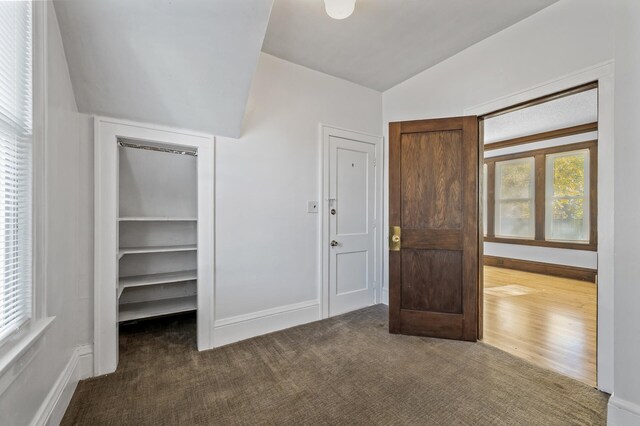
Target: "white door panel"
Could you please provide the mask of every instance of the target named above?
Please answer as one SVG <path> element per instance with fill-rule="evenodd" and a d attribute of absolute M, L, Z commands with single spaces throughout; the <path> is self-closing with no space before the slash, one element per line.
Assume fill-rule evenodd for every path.
<path fill-rule="evenodd" d="M 329 189 L 330 203 L 329 230 L 330 240 L 335 244 L 330 248 L 329 261 L 329 315 L 332 316 L 369 306 L 374 303 L 375 273 L 375 237 L 376 233 L 375 210 L 375 144 L 331 136 L 329 151 Z"/>
<path fill-rule="evenodd" d="M 368 209 L 367 200 L 367 167 L 369 152 L 356 151 L 342 147 L 336 145 L 336 183 L 335 204 L 339 211 L 336 215 L 336 234 L 367 234 Z M 340 198 L 338 203 L 338 195 Z"/>

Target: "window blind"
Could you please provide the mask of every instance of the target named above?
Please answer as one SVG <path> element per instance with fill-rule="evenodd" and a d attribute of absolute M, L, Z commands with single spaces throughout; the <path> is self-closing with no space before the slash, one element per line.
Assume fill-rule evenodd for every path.
<path fill-rule="evenodd" d="M 0 342 L 31 318 L 32 261 L 32 127 L 32 8 L 30 0 L 29 1 L 0 2 L 0 280 Z"/>

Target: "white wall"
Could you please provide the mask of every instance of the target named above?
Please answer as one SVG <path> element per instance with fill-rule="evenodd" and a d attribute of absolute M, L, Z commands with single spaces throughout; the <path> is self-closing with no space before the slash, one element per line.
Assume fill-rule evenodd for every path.
<path fill-rule="evenodd" d="M 475 45 L 455 56 L 385 92 L 383 98 L 384 134 L 388 134 L 388 122 L 394 121 L 462 115 L 465 109 L 508 95 L 602 62 L 613 58 L 612 8 L 603 0 L 564 0 Z M 597 269 L 597 256 L 594 252 L 557 249 L 542 249 L 538 247 L 505 245 L 496 243 L 485 243 L 485 255 L 508 256 L 521 259 Z"/>
<path fill-rule="evenodd" d="M 217 138 L 216 152 L 216 322 L 318 299 L 320 254 L 319 249 L 320 216 L 306 213 L 306 202 L 321 199 L 319 122 L 374 134 L 387 131 L 390 121 L 461 115 L 466 109 L 614 58 L 613 12 L 607 0 L 564 0 L 401 84 L 383 94 L 262 54 L 251 90 L 243 134 L 240 139 Z M 28 423 L 47 395 L 77 345 L 92 342 L 93 210 L 93 133 L 89 117 L 77 113 L 53 7 L 48 7 L 49 55 L 48 65 L 47 192 L 48 225 L 47 310 L 57 317 L 35 359 L 0 398 L 0 411 L 8 424 Z M 640 270 L 634 255 L 640 248 L 633 211 L 640 209 L 638 197 L 616 197 L 616 399 L 640 405 L 640 380 L 635 363 L 640 357 L 640 320 L 637 308 Z M 640 20 L 639 4 L 633 0 L 616 0 L 627 8 L 620 12 L 618 26 L 616 131 L 617 135 L 616 181 L 620 192 L 627 190 L 629 178 L 640 180 L 634 158 L 640 158 L 633 124 L 640 111 L 636 100 L 640 97 L 637 26 L 629 25 L 630 19 Z"/>
<path fill-rule="evenodd" d="M 79 132 L 81 128 L 54 9 L 49 3 L 34 2 L 34 9 L 41 7 L 46 8 L 46 79 L 45 175 L 46 187 L 46 274 L 45 278 L 46 306 L 46 315 L 56 317 L 40 343 L 34 358 L 6 391 L 0 397 L 1 424 L 21 425 L 30 423 L 70 359 L 75 347 L 90 340 L 91 320 L 88 314 L 92 259 L 85 249 L 91 246 L 92 234 L 87 224 L 90 220 L 90 205 L 86 204 L 88 184 L 85 173 L 92 163 L 87 148 L 80 143 Z"/>
<path fill-rule="evenodd" d="M 637 258 L 640 251 L 640 227 L 637 213 L 640 209 L 640 198 L 634 186 L 640 179 L 640 169 L 637 164 L 640 157 L 640 142 L 638 134 L 638 118 L 640 114 L 640 48 L 640 3 L 636 0 L 616 0 L 616 53 L 615 128 L 616 136 L 615 169 L 615 296 L 614 304 L 615 326 L 615 387 L 609 406 L 609 424 L 623 426 L 640 424 L 640 308 L 640 263 Z"/>
<path fill-rule="evenodd" d="M 216 144 L 216 272 L 215 316 L 217 320 L 319 299 L 320 265 L 320 215 L 307 213 L 307 201 L 321 201 L 321 144 L 319 133 L 319 123 L 380 135 L 382 118 L 380 93 L 288 62 L 263 53 L 260 57 L 249 100 L 243 134 L 240 139 L 218 138 Z"/>
<path fill-rule="evenodd" d="M 502 98 L 510 97 L 597 65 L 614 59 L 613 3 L 605 0 L 562 0 L 557 3 L 383 93 L 383 121 L 386 134 L 389 122 L 398 121 L 463 115 L 467 111 L 473 110 Z M 611 265 L 607 265 L 599 290 L 600 315 L 603 320 L 599 322 L 599 386 L 606 390 L 613 390 L 613 331 L 612 297 L 613 275 Z M 508 257 L 509 253 L 533 260 L 544 261 L 546 254 L 533 247 L 488 245 L 488 251 Z M 554 250 L 555 259 L 578 266 L 593 267 L 595 259 L 592 253 L 579 253 L 566 250 Z M 608 143 L 601 143 L 599 148 L 607 157 L 605 163 L 611 163 L 612 150 L 610 134 L 612 123 L 604 121 L 603 134 L 608 134 Z M 603 168 L 600 178 L 608 184 L 611 166 Z M 600 198 L 612 200 L 612 194 L 599 191 Z M 612 228 L 612 219 L 607 217 L 607 228 Z M 601 247 L 611 248 L 610 238 Z M 600 222 L 605 223 L 603 214 Z"/>
<path fill-rule="evenodd" d="M 613 58 L 613 11 L 608 2 L 603 0 L 563 0 L 477 44 L 383 93 L 383 118 L 385 135 L 388 135 L 388 122 L 463 115 L 465 110 L 564 76 Z M 501 256 L 511 253 L 514 257 L 537 261 L 549 261 L 549 252 L 536 247 L 509 246 L 485 243 L 486 253 Z M 557 263 L 593 268 L 597 267 L 597 258 L 594 253 L 555 249 L 552 254 Z"/>
<path fill-rule="evenodd" d="M 640 208 L 640 197 L 629 194 L 630 182 L 640 181 L 640 170 L 637 166 L 640 150 L 636 121 L 640 113 L 640 55 L 640 3 L 635 0 L 563 0 L 558 3 L 391 89 L 383 94 L 383 111 L 385 134 L 390 121 L 461 115 L 467 109 L 576 72 L 611 59 L 615 60 L 615 291 L 614 381 L 610 384 L 613 392 L 609 407 L 609 424 L 623 426 L 640 424 L 640 311 L 637 306 L 640 299 L 640 265 L 637 254 L 640 250 L 640 230 L 636 213 Z"/>

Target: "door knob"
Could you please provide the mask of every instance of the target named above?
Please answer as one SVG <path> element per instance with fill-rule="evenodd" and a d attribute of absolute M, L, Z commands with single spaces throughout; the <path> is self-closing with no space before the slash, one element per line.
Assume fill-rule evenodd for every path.
<path fill-rule="evenodd" d="M 339 245 L 339 244 L 336 240 L 332 240 L 330 243 L 331 247 L 335 247 Z"/>

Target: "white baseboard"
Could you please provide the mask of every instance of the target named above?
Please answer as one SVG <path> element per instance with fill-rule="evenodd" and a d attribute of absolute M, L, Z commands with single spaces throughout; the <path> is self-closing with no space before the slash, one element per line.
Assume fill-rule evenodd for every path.
<path fill-rule="evenodd" d="M 45 399 L 31 422 L 32 426 L 59 425 L 70 402 L 77 385 L 80 380 L 93 376 L 93 350 L 92 345 L 82 345 L 75 348 L 68 362 Z"/>
<path fill-rule="evenodd" d="M 384 305 L 389 305 L 389 292 L 388 288 L 383 288 L 382 291 L 382 296 L 381 303 L 386 304 Z"/>
<path fill-rule="evenodd" d="M 618 398 L 614 394 L 609 398 L 608 409 L 607 424 L 611 426 L 633 426 L 640 425 L 640 405 Z"/>
<path fill-rule="evenodd" d="M 215 321 L 214 334 L 214 348 L 253 337 L 269 333 L 318 320 L 320 319 L 320 304 L 318 300 L 314 300 L 305 302 L 294 304 L 218 320 Z"/>

